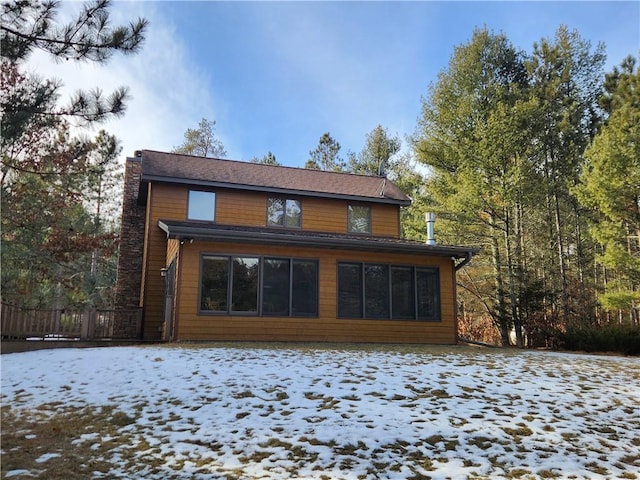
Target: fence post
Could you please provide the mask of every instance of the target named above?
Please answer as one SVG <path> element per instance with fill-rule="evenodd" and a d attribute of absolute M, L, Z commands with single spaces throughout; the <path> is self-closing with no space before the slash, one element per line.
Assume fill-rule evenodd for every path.
<path fill-rule="evenodd" d="M 81 335 L 80 333 L 81 340 L 88 340 L 92 339 L 95 335 L 95 324 L 96 310 L 94 307 L 83 312 L 82 316 Z"/>
<path fill-rule="evenodd" d="M 89 311 L 85 310 L 82 315 L 82 321 L 80 335 L 80 339 L 82 340 L 86 340 L 88 339 L 89 331 Z"/>

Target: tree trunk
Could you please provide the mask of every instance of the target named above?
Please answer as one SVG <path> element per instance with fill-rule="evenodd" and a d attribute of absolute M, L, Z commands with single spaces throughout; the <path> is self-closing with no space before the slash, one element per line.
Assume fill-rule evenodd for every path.
<path fill-rule="evenodd" d="M 509 322 L 507 317 L 506 302 L 504 291 L 504 284 L 502 276 L 502 262 L 498 240 L 496 231 L 495 220 L 491 215 L 490 220 L 491 234 L 492 259 L 494 270 L 496 294 L 497 317 L 501 340 L 503 346 L 510 346 L 509 333 Z"/>
<path fill-rule="evenodd" d="M 553 194 L 554 206 L 556 238 L 559 265 L 559 271 L 561 283 L 561 298 L 563 317 L 563 321 L 566 323 L 569 319 L 570 308 L 569 304 L 567 280 L 566 265 L 564 255 L 564 243 L 562 233 L 562 221 L 560 209 L 560 203 L 558 193 L 555 188 Z"/>
<path fill-rule="evenodd" d="M 504 210 L 505 222 L 504 237 L 507 266 L 507 270 L 509 289 L 509 293 L 511 316 L 515 330 L 516 342 L 516 346 L 521 349 L 524 345 L 522 331 L 522 326 L 518 311 L 518 301 L 516 291 L 514 265 L 511 243 L 511 222 L 509 213 L 507 209 Z"/>

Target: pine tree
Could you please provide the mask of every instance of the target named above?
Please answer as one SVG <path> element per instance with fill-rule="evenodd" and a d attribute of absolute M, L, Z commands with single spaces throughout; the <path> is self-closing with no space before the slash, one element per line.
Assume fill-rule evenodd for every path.
<path fill-rule="evenodd" d="M 440 218 L 439 230 L 450 243 L 460 243 L 461 238 L 478 245 L 484 245 L 486 254 L 479 257 L 476 263 L 481 279 L 471 279 L 468 291 L 481 302 L 499 330 L 503 344 L 509 345 L 509 329 L 515 325 L 519 345 L 522 343 L 521 327 L 523 322 L 519 293 L 521 282 L 517 250 L 518 236 L 516 217 L 528 166 L 524 160 L 527 141 L 525 117 L 528 107 L 526 96 L 528 85 L 523 56 L 510 44 L 506 37 L 477 29 L 468 44 L 457 47 L 447 69 L 441 73 L 424 104 L 420 135 L 416 140 L 418 160 L 428 166 L 432 173 L 428 186 L 434 209 Z"/>
<path fill-rule="evenodd" d="M 196 129 L 186 129 L 184 136 L 184 142 L 172 150 L 175 153 L 197 156 L 215 158 L 225 158 L 227 153 L 221 140 L 217 138 L 214 131 L 215 130 L 216 120 L 210 121 L 203 118 Z"/>
<path fill-rule="evenodd" d="M 117 247 L 117 235 L 100 220 L 104 212 L 104 189 L 119 150 L 114 138 L 103 132 L 94 140 L 71 134 L 70 121 L 77 125 L 92 125 L 124 113 L 127 91 L 124 87 L 105 97 L 99 89 L 88 92 L 78 91 L 65 105 L 58 102 L 60 83 L 42 78 L 25 70 L 25 62 L 35 49 L 45 50 L 56 60 L 107 62 L 115 52 L 130 54 L 138 51 L 143 41 L 148 21 L 141 19 L 127 26 L 111 27 L 109 21 L 109 1 L 95 0 L 83 6 L 74 21 L 60 25 L 56 17 L 60 4 L 56 1 L 15 0 L 3 3 L 0 29 L 1 77 L 0 105 L 2 137 L 1 173 L 2 231 L 2 283 L 3 297 L 42 306 L 60 305 L 61 287 L 68 287 L 67 301 L 94 302 L 85 284 L 97 251 L 104 258 L 112 258 Z"/>
<path fill-rule="evenodd" d="M 388 171 L 393 169 L 392 160 L 394 156 L 398 153 L 401 147 L 401 140 L 397 137 L 390 137 L 385 129 L 381 125 L 377 125 L 367 136 L 365 146 L 359 154 L 350 153 L 349 158 L 349 171 L 360 174 L 385 176 Z"/>
<path fill-rule="evenodd" d="M 305 164 L 305 168 L 329 171 L 344 171 L 346 166 L 344 161 L 340 158 L 339 153 L 341 146 L 331 135 L 328 131 L 321 136 L 317 147 L 309 152 L 310 157 Z"/>
<path fill-rule="evenodd" d="M 57 117 L 71 117 L 86 124 L 103 121 L 110 117 L 123 115 L 129 90 L 123 86 L 106 97 L 99 88 L 88 91 L 77 91 L 67 104 L 61 106 L 50 100 L 57 96 L 61 85 L 55 81 L 41 78 L 21 70 L 31 53 L 37 49 L 49 52 L 55 61 L 69 61 L 106 63 L 114 53 L 134 54 L 141 48 L 148 22 L 141 18 L 127 26 L 111 27 L 109 15 L 110 2 L 106 0 L 95 0 L 83 5 L 75 20 L 59 26 L 56 19 L 60 3 L 56 1 L 14 0 L 2 4 L 2 22 L 0 26 L 0 54 L 2 58 L 2 71 L 3 83 L 16 74 L 22 77 L 24 84 L 14 91 L 12 96 L 3 96 L 0 106 L 2 113 L 2 149 L 19 139 L 23 132 L 29 129 L 33 122 L 47 123 Z"/>
<path fill-rule="evenodd" d="M 609 113 L 608 120 L 585 151 L 586 162 L 580 176 L 580 182 L 575 189 L 579 199 L 593 213 L 590 233 L 600 245 L 603 253 L 598 257 L 603 273 L 599 302 L 606 310 L 619 313 L 621 317 L 626 312 L 630 321 L 636 325 L 640 324 L 640 103 L 640 66 L 636 67 L 636 60 L 629 56 L 623 63 L 619 71 L 617 67 L 607 78 L 604 102 Z"/>
<path fill-rule="evenodd" d="M 266 155 L 261 158 L 254 157 L 251 161 L 253 163 L 257 163 L 269 165 L 280 166 L 281 164 L 277 161 L 276 157 L 273 153 L 269 151 Z"/>

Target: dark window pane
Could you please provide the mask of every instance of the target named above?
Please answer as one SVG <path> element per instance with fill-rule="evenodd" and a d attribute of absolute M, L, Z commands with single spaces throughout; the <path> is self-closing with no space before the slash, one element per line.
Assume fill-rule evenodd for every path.
<path fill-rule="evenodd" d="M 228 305 L 228 258 L 224 257 L 203 257 L 202 262 L 201 290 L 200 309 L 206 311 L 227 312 Z"/>
<path fill-rule="evenodd" d="M 338 317 L 354 317 L 358 318 L 362 317 L 362 272 L 360 264 L 349 264 L 343 263 L 338 265 Z"/>
<path fill-rule="evenodd" d="M 348 231 L 356 233 L 371 233 L 371 208 L 366 206 L 348 205 Z"/>
<path fill-rule="evenodd" d="M 233 264 L 232 300 L 231 311 L 238 312 L 257 313 L 257 308 L 258 275 L 259 265 L 259 259 L 246 257 L 233 257 Z"/>
<path fill-rule="evenodd" d="M 189 191 L 188 202 L 188 219 L 195 220 L 215 221 L 215 193 L 211 192 L 195 191 Z"/>
<path fill-rule="evenodd" d="M 262 310 L 264 315 L 278 315 L 289 316 L 289 299 L 290 283 L 289 279 L 290 273 L 290 261 L 287 259 L 271 259 L 265 258 L 263 261 L 263 281 Z"/>
<path fill-rule="evenodd" d="M 389 318 L 389 289 L 388 266 L 384 265 L 366 264 L 364 268 L 365 276 L 365 318 Z"/>
<path fill-rule="evenodd" d="M 284 218 L 284 200 L 279 198 L 269 198 L 267 202 L 267 219 L 268 225 L 277 225 L 282 226 Z"/>
<path fill-rule="evenodd" d="M 417 293 L 418 319 L 423 320 L 440 320 L 440 299 L 438 271 L 434 269 L 416 269 Z"/>
<path fill-rule="evenodd" d="M 413 282 L 413 268 L 409 267 L 392 267 L 391 273 L 392 291 L 392 319 L 415 319 L 414 283 Z"/>
<path fill-rule="evenodd" d="M 314 261 L 309 261 L 293 260 L 293 267 L 292 300 L 292 314 L 295 316 L 318 316 L 318 264 Z"/>
<path fill-rule="evenodd" d="M 296 200 L 287 199 L 285 203 L 286 207 L 285 218 L 284 222 L 286 227 L 295 228 L 299 228 L 301 225 L 301 205 L 300 201 Z"/>

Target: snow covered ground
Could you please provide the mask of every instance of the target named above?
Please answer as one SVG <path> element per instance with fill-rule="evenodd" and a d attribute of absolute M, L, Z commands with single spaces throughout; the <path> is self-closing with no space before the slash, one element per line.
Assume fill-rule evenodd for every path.
<path fill-rule="evenodd" d="M 3 419 L 6 411 L 23 418 L 35 415 L 55 416 L 59 410 L 99 408 L 125 419 L 111 432 L 90 424 L 78 429 L 73 445 L 93 452 L 109 469 L 90 472 L 94 478 L 195 479 L 279 479 L 288 478 L 355 479 L 601 478 L 640 478 L 640 359 L 524 351 L 482 350 L 463 347 L 351 347 L 235 345 L 201 346 L 184 345 L 45 350 L 1 356 Z M 4 478 L 26 478 L 46 474 L 48 465 L 67 454 L 52 447 L 47 452 L 34 448 L 35 463 L 2 468 Z M 38 443 L 39 437 L 28 429 L 17 433 L 28 442 Z M 2 453 L 6 460 L 16 448 L 3 438 Z"/>

